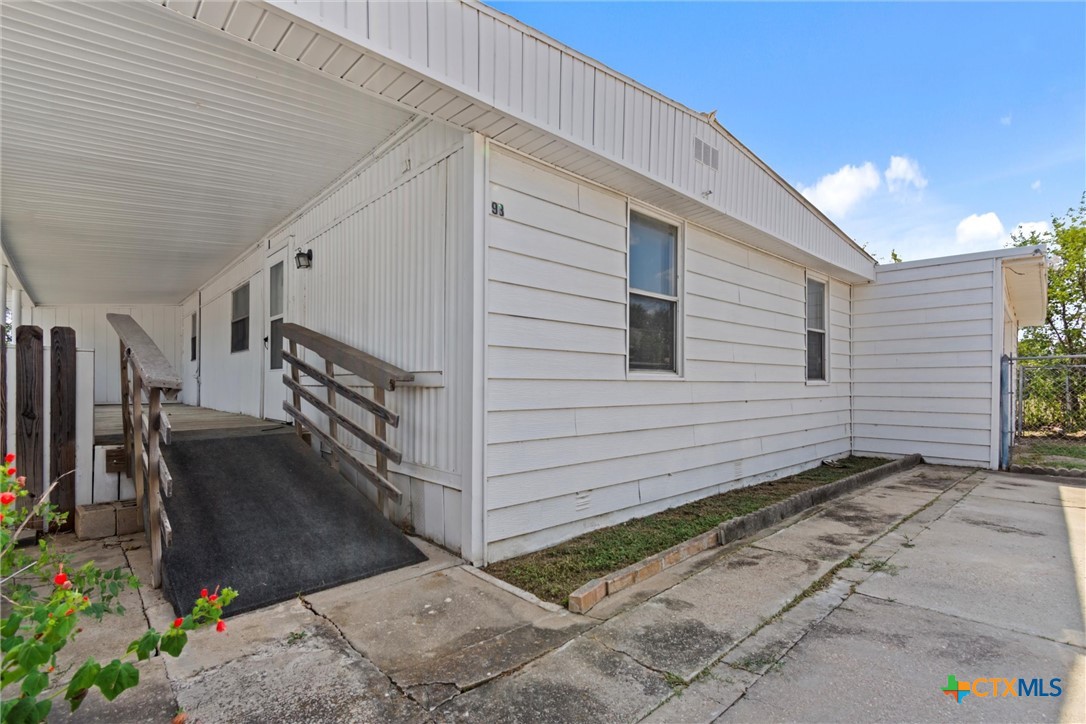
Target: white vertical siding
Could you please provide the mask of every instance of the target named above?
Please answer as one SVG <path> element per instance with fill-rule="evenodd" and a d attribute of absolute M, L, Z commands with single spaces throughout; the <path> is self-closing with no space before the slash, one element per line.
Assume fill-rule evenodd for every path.
<path fill-rule="evenodd" d="M 180 308 L 175 305 L 144 305 L 74 304 L 33 307 L 33 324 L 42 328 L 48 345 L 48 336 L 53 326 L 66 326 L 75 329 L 78 350 L 94 350 L 94 403 L 99 404 L 115 404 L 120 402 L 120 362 L 118 337 L 106 318 L 107 313 L 129 314 L 140 324 L 174 367 L 180 371 L 181 345 Z"/>
<path fill-rule="evenodd" d="M 405 494 L 402 510 L 421 534 L 456 550 L 461 541 L 460 452 L 464 446 L 461 418 L 467 399 L 462 382 L 470 341 L 453 334 L 466 310 L 460 284 L 471 256 L 462 251 L 462 234 L 471 191 L 462 184 L 464 134 L 441 123 L 414 123 L 387 147 L 312 200 L 233 268 L 202 290 L 202 405 L 233 410 L 241 378 L 261 382 L 265 361 L 260 354 L 246 364 L 246 373 L 229 366 L 239 355 L 229 355 L 229 290 L 258 270 L 266 252 L 288 244 L 288 261 L 296 248 L 313 249 L 313 268 L 298 271 L 291 260 L 286 269 L 286 318 L 418 374 L 424 384 L 400 386 L 386 398 L 402 418 L 399 428 L 388 428 L 389 441 L 404 454 L 403 464 L 391 466 L 391 479 Z M 370 453 L 346 433 L 340 439 L 366 459 Z M 356 410 L 355 420 L 365 427 L 372 427 L 372 417 Z M 306 414 L 323 425 L 323 416 L 304 404 Z M 263 331 L 262 306 L 253 323 Z"/>
<path fill-rule="evenodd" d="M 204 287 L 200 293 L 200 404 L 205 407 L 260 417 L 262 413 L 262 382 L 266 354 L 263 343 L 264 315 L 262 265 L 263 261 L 262 248 L 250 252 Z M 231 353 L 232 292 L 246 282 L 249 283 L 249 343 L 247 350 Z"/>
<path fill-rule="evenodd" d="M 824 458 L 848 453 L 850 446 L 850 287 L 830 280 L 831 382 L 817 385 L 805 383 L 805 269 L 689 224 L 686 231 L 684 380 L 626 377 L 626 199 L 505 152 L 491 150 L 489 199 L 504 204 L 505 217 L 489 216 L 485 234 L 488 248 L 487 536 L 491 561 L 550 543 L 582 531 L 817 463 Z"/>
<path fill-rule="evenodd" d="M 1002 328 L 1002 300 L 995 299 L 995 264 L 992 259 L 969 259 L 960 261 L 926 265 L 879 266 L 876 283 L 853 288 L 854 448 L 857 452 L 900 455 L 920 452 L 928 461 L 989 467 L 992 452 L 993 400 L 998 393 L 993 384 L 994 318 Z"/>

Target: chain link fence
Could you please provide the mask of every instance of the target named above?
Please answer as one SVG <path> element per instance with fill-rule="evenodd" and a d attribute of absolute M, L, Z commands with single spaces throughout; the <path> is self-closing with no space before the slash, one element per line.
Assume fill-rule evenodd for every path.
<path fill-rule="evenodd" d="M 1053 437 L 1076 437 L 1086 433 L 1086 355 L 1022 357 L 1013 359 L 1016 393 L 1015 430 L 1018 437 L 1025 435 L 1041 435 Z"/>
<path fill-rule="evenodd" d="M 1050 474 L 1086 476 L 1086 355 L 1003 358 L 1000 380 L 1000 468 L 1030 472 L 1046 471 Z"/>

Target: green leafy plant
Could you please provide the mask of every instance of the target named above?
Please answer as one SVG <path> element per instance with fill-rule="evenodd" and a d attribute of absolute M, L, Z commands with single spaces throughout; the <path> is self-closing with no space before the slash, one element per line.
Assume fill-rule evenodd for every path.
<path fill-rule="evenodd" d="M 28 496 L 24 477 L 16 477 L 15 456 L 8 454 L 0 481 L 0 596 L 4 610 L 0 625 L 2 660 L 0 667 L 0 721 L 5 723 L 42 722 L 50 713 L 54 698 L 63 697 L 75 712 L 94 687 L 109 701 L 139 683 L 139 671 L 128 657 L 144 661 L 159 652 L 177 657 L 188 643 L 188 632 L 213 624 L 220 633 L 226 629 L 221 612 L 238 594 L 232 589 L 202 591 L 190 614 L 176 619 L 170 629 L 161 633 L 151 628 L 128 646 L 123 655 L 103 664 L 91 656 L 71 674 L 72 667 L 58 670 L 58 653 L 82 631 L 81 621 L 89 616 L 100 622 L 106 614 L 122 614 L 124 609 L 117 599 L 125 586 L 138 587 L 138 579 L 119 568 L 102 572 L 92 561 L 76 567 L 68 556 L 56 553 L 48 536 L 39 539 L 37 547 L 19 547 L 19 537 L 32 521 L 40 520 L 43 531 L 66 519 L 45 501 L 58 483 L 54 482 L 34 507 L 19 502 Z"/>

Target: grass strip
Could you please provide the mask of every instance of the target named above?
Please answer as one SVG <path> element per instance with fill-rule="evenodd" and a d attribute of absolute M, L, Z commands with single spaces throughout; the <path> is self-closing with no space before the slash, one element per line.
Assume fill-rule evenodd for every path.
<path fill-rule="evenodd" d="M 724 521 L 750 513 L 778 502 L 800 492 L 827 484 L 886 463 L 883 458 L 849 457 L 835 461 L 837 467 L 822 466 L 791 476 L 729 491 L 617 525 L 592 531 L 550 548 L 492 564 L 485 569 L 487 573 L 532 593 L 543 600 L 567 606 L 569 594 L 589 581 L 625 567 L 710 530 Z"/>

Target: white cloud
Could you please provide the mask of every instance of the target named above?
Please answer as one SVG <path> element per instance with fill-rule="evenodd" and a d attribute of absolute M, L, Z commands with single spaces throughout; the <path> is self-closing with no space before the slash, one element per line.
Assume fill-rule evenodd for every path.
<path fill-rule="evenodd" d="M 800 187 L 801 192 L 816 206 L 831 217 L 843 217 L 862 200 L 876 191 L 881 184 L 880 173 L 870 161 L 860 166 L 846 165 L 834 173 L 824 176 L 812 187 Z"/>
<path fill-rule="evenodd" d="M 973 214 L 962 220 L 956 227 L 956 240 L 959 246 L 967 247 L 971 250 L 980 250 L 1000 247 L 1007 240 L 1007 235 L 1002 223 L 997 215 L 992 211 L 981 215 Z"/>
<path fill-rule="evenodd" d="M 893 193 L 905 189 L 910 185 L 918 189 L 922 189 L 929 183 L 920 170 L 919 164 L 915 160 L 902 156 L 891 156 L 889 165 L 885 171 L 885 177 L 889 191 Z"/>
<path fill-rule="evenodd" d="M 1013 114 L 1008 114 L 1000 118 L 1000 124 L 1006 126 L 1011 125 L 1013 118 Z"/>
<path fill-rule="evenodd" d="M 1017 225 L 1014 230 L 1013 235 L 1022 237 L 1028 239 L 1031 235 L 1035 233 L 1039 236 L 1043 236 L 1053 231 L 1051 224 L 1047 221 L 1039 221 L 1035 222 L 1023 222 Z"/>
<path fill-rule="evenodd" d="M 1033 191 L 1038 192 L 1040 191 L 1042 184 L 1039 179 L 1034 181 L 1030 185 L 1030 187 Z"/>

